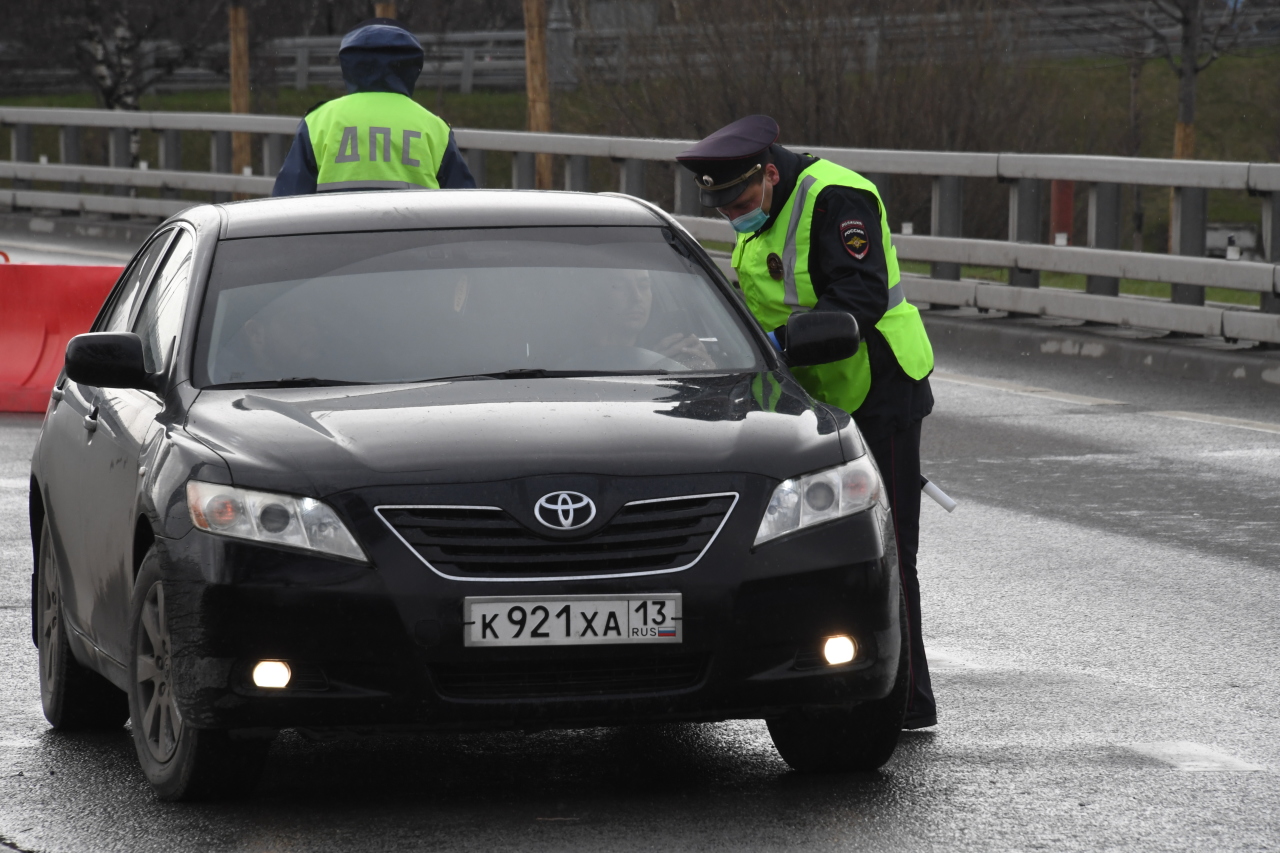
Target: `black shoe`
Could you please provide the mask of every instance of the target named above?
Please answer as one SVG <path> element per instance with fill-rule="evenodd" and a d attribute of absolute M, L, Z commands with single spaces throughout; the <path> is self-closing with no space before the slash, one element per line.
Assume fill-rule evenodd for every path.
<path fill-rule="evenodd" d="M 903 730 L 914 730 L 932 727 L 937 725 L 937 719 L 936 712 L 912 712 L 908 711 L 902 726 Z"/>

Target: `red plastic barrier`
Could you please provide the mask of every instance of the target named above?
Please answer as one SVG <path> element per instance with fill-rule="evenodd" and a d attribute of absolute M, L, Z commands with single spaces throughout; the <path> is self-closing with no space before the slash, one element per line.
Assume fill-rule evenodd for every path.
<path fill-rule="evenodd" d="M 0 264 L 0 412 L 44 412 L 47 406 L 51 390 L 63 365 L 66 346 L 71 337 L 87 331 L 123 268 L 118 266 L 60 266 L 29 264 Z"/>

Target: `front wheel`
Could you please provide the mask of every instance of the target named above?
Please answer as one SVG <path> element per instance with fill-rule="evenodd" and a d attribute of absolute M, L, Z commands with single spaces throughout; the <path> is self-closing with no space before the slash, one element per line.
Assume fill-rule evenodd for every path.
<path fill-rule="evenodd" d="M 781 718 L 768 720 L 768 728 L 776 749 L 789 766 L 800 772 L 843 772 L 876 770 L 887 762 L 896 748 L 905 715 L 909 686 L 909 644 L 904 600 L 900 600 L 900 654 L 895 683 L 888 696 L 850 708 L 823 708 L 801 709 Z"/>
<path fill-rule="evenodd" d="M 235 739 L 226 731 L 194 728 L 183 719 L 174 691 L 173 646 L 166 609 L 165 587 L 160 576 L 155 548 L 145 556 L 135 584 L 131 610 L 130 690 L 128 696 L 134 743 L 143 771 L 160 799 L 169 801 L 231 798 L 251 794 L 264 768 L 271 739 Z"/>
<path fill-rule="evenodd" d="M 36 576 L 33 591 L 35 598 L 33 610 L 36 632 L 42 709 L 47 720 L 57 731 L 119 729 L 129 717 L 126 695 L 99 674 L 88 669 L 76 661 L 70 648 L 64 618 L 61 580 L 48 518 L 42 523 Z"/>

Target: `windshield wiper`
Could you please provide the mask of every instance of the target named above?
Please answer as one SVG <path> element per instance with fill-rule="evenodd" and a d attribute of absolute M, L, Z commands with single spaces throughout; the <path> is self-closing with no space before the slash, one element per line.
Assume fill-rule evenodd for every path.
<path fill-rule="evenodd" d="M 415 380 L 418 383 L 478 380 L 490 379 L 494 380 L 532 378 L 548 378 L 647 375 L 667 375 L 674 371 L 657 368 L 626 370 L 562 370 L 542 368 L 515 368 L 497 372 L 437 377 Z"/>
<path fill-rule="evenodd" d="M 357 385 L 369 385 L 374 383 L 351 380 L 310 377 L 292 377 L 278 379 L 223 383 L 211 386 L 213 388 L 231 388 L 242 389 L 265 388 L 300 388 Z"/>

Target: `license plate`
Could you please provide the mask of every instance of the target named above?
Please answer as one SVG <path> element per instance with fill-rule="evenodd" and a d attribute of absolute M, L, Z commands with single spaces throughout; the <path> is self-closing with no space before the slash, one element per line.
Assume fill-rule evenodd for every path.
<path fill-rule="evenodd" d="M 678 592 L 643 596 L 625 594 L 546 596 L 498 596 L 468 597 L 464 599 L 464 646 L 543 646 L 657 643 L 681 643 L 683 638 L 681 596 Z"/>

